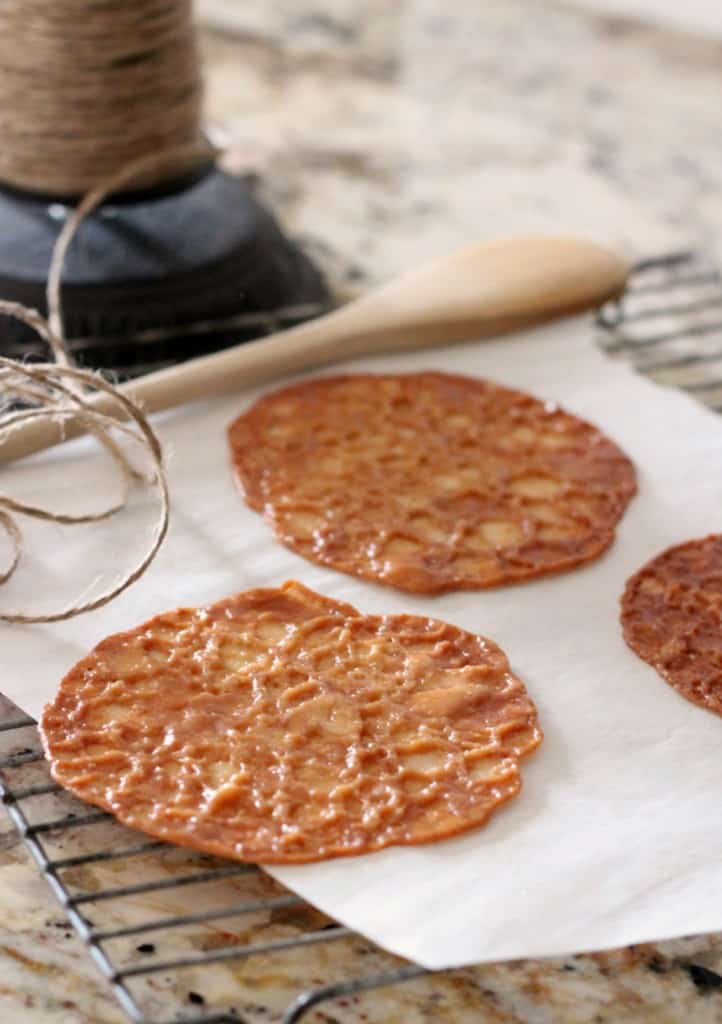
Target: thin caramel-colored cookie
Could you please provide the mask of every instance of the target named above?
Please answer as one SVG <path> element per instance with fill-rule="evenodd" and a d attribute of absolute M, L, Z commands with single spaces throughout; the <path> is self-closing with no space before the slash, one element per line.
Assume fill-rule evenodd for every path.
<path fill-rule="evenodd" d="M 440 839 L 479 826 L 521 787 L 519 760 L 541 741 L 535 707 L 496 644 L 436 620 L 410 616 L 362 616 L 349 606 L 327 600 L 293 582 L 278 590 L 254 590 L 203 609 L 183 609 L 158 616 L 132 631 L 106 639 L 69 672 L 42 718 L 41 733 L 54 778 L 83 799 L 112 811 L 123 823 L 165 840 L 234 859 L 264 863 L 297 863 Z"/>
<path fill-rule="evenodd" d="M 648 563 L 628 581 L 621 602 L 621 621 L 626 642 L 638 656 L 658 670 L 660 675 L 687 699 L 722 716 L 722 535 L 712 535 L 668 549 Z"/>
<path fill-rule="evenodd" d="M 484 380 L 430 372 L 404 375 L 356 375 L 308 380 L 264 397 L 230 426 L 229 436 L 235 470 L 249 506 L 267 516 L 281 542 L 313 561 L 410 592 L 427 593 L 498 586 L 570 569 L 599 556 L 613 540 L 615 527 L 636 489 L 634 466 L 621 450 L 598 429 L 552 404 Z"/>

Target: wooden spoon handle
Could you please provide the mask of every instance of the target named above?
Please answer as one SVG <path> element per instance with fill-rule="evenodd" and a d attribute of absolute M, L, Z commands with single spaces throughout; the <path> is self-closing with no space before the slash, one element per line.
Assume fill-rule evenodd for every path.
<path fill-rule="evenodd" d="M 563 238 L 533 238 L 502 241 L 469 247 L 411 272 L 329 314 L 286 331 L 156 372 L 121 386 L 148 413 L 252 386 L 280 376 L 325 363 L 374 353 L 409 350 L 495 336 L 596 306 L 623 290 L 628 271 L 626 264 L 611 252 L 590 242 Z M 58 443 L 58 428 L 52 423 L 38 420 L 13 433 L 0 450 L 0 461 L 9 461 Z M 113 399 L 99 394 L 93 402 L 102 412 L 114 410 Z M 65 423 L 64 440 L 78 435 L 82 429 L 72 421 Z"/>

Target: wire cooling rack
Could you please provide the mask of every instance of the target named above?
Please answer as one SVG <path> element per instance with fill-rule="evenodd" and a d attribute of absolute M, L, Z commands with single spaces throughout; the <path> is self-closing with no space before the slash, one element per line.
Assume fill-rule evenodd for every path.
<path fill-rule="evenodd" d="M 722 281 L 718 270 L 710 262 L 691 252 L 677 252 L 638 262 L 634 267 L 622 298 L 603 306 L 597 317 L 600 347 L 611 356 L 623 358 L 660 384 L 683 389 L 714 410 L 722 412 Z"/>
<path fill-rule="evenodd" d="M 223 862 L 148 839 L 119 825 L 106 813 L 90 808 L 59 788 L 48 775 L 35 722 L 7 701 L 0 705 L 0 796 L 14 825 L 48 885 L 132 1024 L 226 1024 L 267 1019 L 264 1006 L 234 1008 L 231 993 L 227 1009 L 206 1009 L 206 996 L 185 987 L 182 1001 L 174 984 L 182 973 L 219 965 L 263 963 L 260 977 L 269 985 L 268 957 L 301 955 L 301 979 L 281 1013 L 282 1024 L 297 1024 L 318 1004 L 417 979 L 429 972 L 385 955 L 345 928 L 323 916 L 298 897 L 280 887 L 255 866 Z M 722 283 L 717 269 L 692 253 L 679 252 L 643 261 L 635 265 L 623 297 L 602 307 L 597 318 L 600 345 L 610 356 L 624 358 L 660 383 L 685 389 L 712 408 L 722 412 Z M 330 949 L 354 941 L 365 944 L 355 949 L 353 964 L 377 968 L 350 977 L 347 957 L 339 980 L 306 979 L 303 953 L 312 946 Z M 211 941 L 197 929 L 224 922 Z M 264 927 L 269 918 L 279 923 L 275 932 Z M 103 921 L 103 908 L 111 908 L 110 922 Z M 248 922 L 264 922 L 259 934 Z M 158 947 L 170 949 L 172 955 L 158 954 Z"/>

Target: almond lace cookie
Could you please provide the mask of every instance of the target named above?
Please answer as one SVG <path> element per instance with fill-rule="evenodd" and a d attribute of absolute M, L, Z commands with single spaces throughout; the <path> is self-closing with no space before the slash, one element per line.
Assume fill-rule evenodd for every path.
<path fill-rule="evenodd" d="M 264 863 L 294 863 L 368 852 L 392 845 L 431 842 L 478 826 L 521 789 L 519 763 L 542 739 L 534 705 L 495 643 L 436 620 L 407 615 L 367 616 L 291 582 L 278 589 L 251 590 L 204 608 L 179 610 L 160 615 L 133 630 L 106 639 L 68 673 L 42 718 L 41 733 L 54 778 L 83 799 L 108 809 L 124 823 L 162 839 L 234 859 Z"/>
<path fill-rule="evenodd" d="M 668 549 L 650 561 L 629 580 L 621 601 L 621 621 L 626 642 L 636 654 L 655 668 L 663 678 L 688 700 L 722 716 L 722 535 L 711 535 Z"/>
<path fill-rule="evenodd" d="M 229 437 L 235 470 L 248 506 L 266 515 L 279 540 L 308 559 L 345 572 L 419 594 L 492 587 L 568 570 L 597 557 L 612 543 L 615 528 L 636 489 L 634 466 L 621 450 L 594 426 L 561 410 L 558 406 L 484 380 L 427 372 L 404 375 L 354 375 L 311 379 L 265 396 L 230 426 Z"/>

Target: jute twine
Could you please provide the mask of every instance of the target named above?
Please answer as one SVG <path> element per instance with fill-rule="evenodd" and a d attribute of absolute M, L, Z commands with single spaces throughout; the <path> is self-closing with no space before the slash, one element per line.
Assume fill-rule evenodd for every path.
<path fill-rule="evenodd" d="M 0 442 L 35 418 L 49 418 L 61 428 L 67 420 L 79 421 L 100 441 L 119 467 L 123 481 L 122 499 L 100 513 L 73 516 L 26 504 L 0 493 L 0 525 L 12 546 L 9 564 L 0 571 L 0 584 L 10 579 L 20 562 L 22 538 L 18 515 L 69 525 L 104 520 L 124 509 L 132 486 L 139 481 L 159 489 L 160 509 L 147 553 L 134 567 L 97 598 L 74 603 L 48 615 L 0 612 L 1 621 L 20 623 L 60 621 L 107 604 L 143 574 L 159 550 L 168 528 L 169 500 L 160 444 L 141 409 L 99 375 L 74 366 L 63 333 L 60 284 L 65 256 L 81 221 L 110 194 L 166 183 L 209 160 L 212 150 L 203 140 L 200 124 L 202 90 L 198 56 L 191 16 L 191 0 L 0 0 L 0 183 L 55 196 L 86 196 L 66 221 L 55 246 L 48 279 L 48 319 L 18 304 L 0 301 L 0 313 L 24 321 L 48 343 L 54 362 L 31 365 L 0 357 Z M 144 446 L 153 469 L 145 475 L 134 468 L 117 439 L 124 437 Z M 117 415 L 98 412 L 87 399 L 94 390 L 111 395 L 117 404 Z"/>
<path fill-rule="evenodd" d="M 9 564 L 0 571 L 0 585 L 12 576 L 20 562 L 22 535 L 16 516 L 20 515 L 66 525 L 94 522 L 109 518 L 125 508 L 132 484 L 138 481 L 158 488 L 160 507 L 149 548 L 141 560 L 106 591 L 93 599 L 73 603 L 53 613 L 33 615 L 16 612 L 0 612 L 0 621 L 15 623 L 56 622 L 102 607 L 139 579 L 154 559 L 166 535 L 169 518 L 169 497 L 160 443 L 141 408 L 97 373 L 75 367 L 66 345 L 62 327 L 61 284 L 63 261 L 73 238 L 84 218 L 108 196 L 148 175 L 167 176 L 169 169 L 193 163 L 206 148 L 203 144 L 192 144 L 137 159 L 109 176 L 83 199 L 67 220 L 57 240 L 50 267 L 47 292 L 49 319 L 19 304 L 0 300 L 0 313 L 21 320 L 48 343 L 55 362 L 31 364 L 0 357 L 0 397 L 6 412 L 0 414 L 0 442 L 35 418 L 50 418 L 61 428 L 66 419 L 78 421 L 101 442 L 122 471 L 124 490 L 120 501 L 98 513 L 70 515 L 20 502 L 0 493 L 0 527 L 6 533 L 12 549 Z M 133 438 L 149 455 L 153 472 L 144 475 L 134 468 L 112 434 Z M 101 391 L 112 396 L 118 405 L 117 415 L 100 412 L 87 401 L 92 391 Z"/>
<path fill-rule="evenodd" d="M 108 518 L 126 506 L 130 482 L 140 479 L 159 488 L 161 506 L 149 549 L 140 561 L 108 590 L 94 599 L 71 604 L 54 613 L 33 615 L 17 612 L 0 612 L 0 620 L 12 623 L 33 623 L 61 621 L 103 606 L 140 578 L 155 557 L 167 532 L 169 513 L 169 499 L 160 443 L 141 410 L 97 374 L 70 366 L 57 364 L 26 364 L 0 357 L 0 391 L 12 401 L 20 401 L 31 406 L 0 416 L 0 440 L 35 417 L 50 417 L 60 424 L 68 417 L 82 420 L 88 431 L 99 437 L 116 460 L 123 474 L 125 487 L 121 501 L 98 513 L 69 515 L 20 502 L 7 495 L 0 494 L 0 524 L 9 538 L 12 551 L 9 566 L 0 573 L 0 583 L 4 583 L 13 575 L 20 561 L 22 533 L 13 513 L 66 525 L 94 522 Z M 108 432 L 111 428 L 141 441 L 151 457 L 154 469 L 153 476 L 144 476 L 134 468 Z M 101 414 L 89 405 L 76 385 L 112 394 L 138 431 L 111 415 Z M 24 321 L 52 345 L 54 340 L 46 322 L 34 312 L 16 304 L 0 301 L 0 312 Z"/>
<path fill-rule="evenodd" d="M 115 172 L 141 158 L 201 140 L 201 76 L 190 0 L 1 0 L 0 7 L 0 182 L 24 189 L 58 196 L 82 195 Z M 167 182 L 168 170 L 150 170 L 132 180 L 133 188 Z"/>

